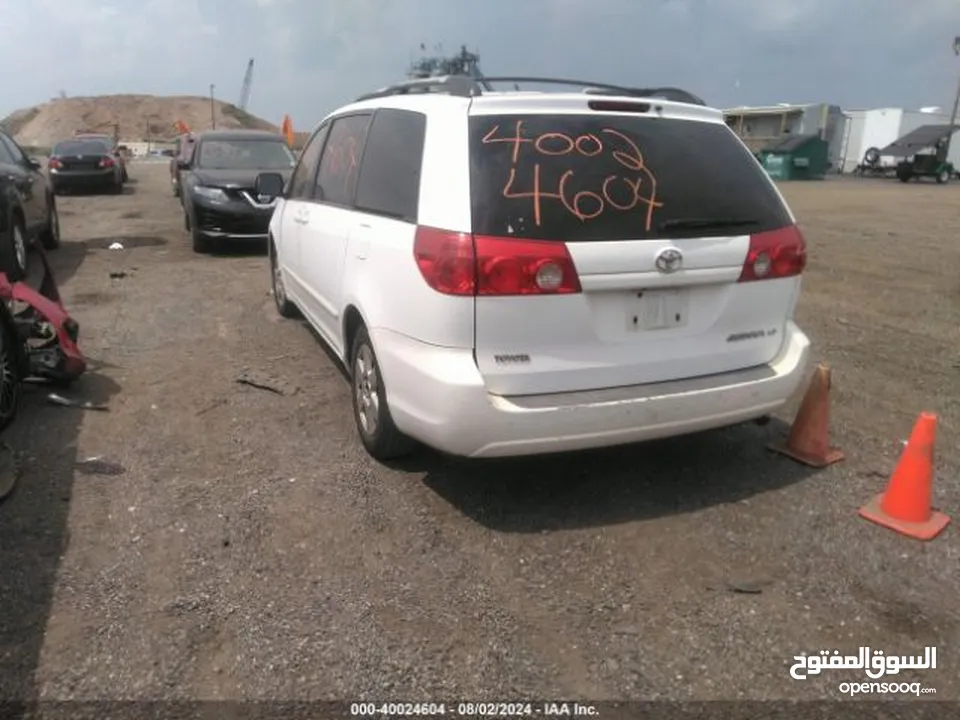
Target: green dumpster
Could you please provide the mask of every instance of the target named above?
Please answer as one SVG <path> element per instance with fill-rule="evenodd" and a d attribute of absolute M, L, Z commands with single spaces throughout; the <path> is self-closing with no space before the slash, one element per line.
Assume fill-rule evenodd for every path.
<path fill-rule="evenodd" d="M 776 180 L 804 180 L 821 179 L 825 177 L 828 165 L 828 143 L 816 135 L 798 135 L 785 137 L 760 150 L 760 161 L 770 177 Z"/>

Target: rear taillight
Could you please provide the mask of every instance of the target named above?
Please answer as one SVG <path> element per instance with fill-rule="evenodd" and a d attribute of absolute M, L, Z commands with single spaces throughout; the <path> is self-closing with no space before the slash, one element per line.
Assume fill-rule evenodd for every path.
<path fill-rule="evenodd" d="M 430 287 L 444 294 L 464 296 L 490 296 L 568 294 L 581 292 L 581 288 L 575 266 L 564 242 L 538 241 L 498 237 L 476 236 L 424 227 L 419 227 L 416 234 L 414 253 L 418 268 Z"/>
<path fill-rule="evenodd" d="M 476 267 L 473 240 L 470 234 L 450 232 L 428 227 L 417 227 L 414 245 L 414 256 L 420 272 L 430 287 L 443 294 L 463 296 L 471 296 L 475 294 L 476 280 Z"/>
<path fill-rule="evenodd" d="M 575 266 L 564 243 L 555 241 L 539 241 L 481 236 L 475 236 L 477 263 L 477 295 L 510 295 L 565 294 L 578 293 L 581 289 Z"/>
<path fill-rule="evenodd" d="M 751 235 L 747 256 L 738 282 L 746 282 L 790 277 L 802 274 L 806 264 L 806 247 L 804 239 L 798 227 L 793 225 L 776 230 Z"/>
<path fill-rule="evenodd" d="M 52 169 L 57 169 L 62 168 L 62 164 L 60 160 L 56 158 L 50 158 L 48 163 L 48 167 Z"/>
<path fill-rule="evenodd" d="M 98 167 L 102 168 L 106 168 L 113 167 L 115 163 L 113 159 L 109 157 L 104 157 L 98 162 Z"/>

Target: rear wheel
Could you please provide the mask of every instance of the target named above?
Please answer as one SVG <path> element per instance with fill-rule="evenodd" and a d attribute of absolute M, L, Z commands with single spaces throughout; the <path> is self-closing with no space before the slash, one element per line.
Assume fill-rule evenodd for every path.
<path fill-rule="evenodd" d="M 950 174 L 947 170 L 943 170 L 936 176 L 936 182 L 939 184 L 944 184 L 948 182 L 950 178 Z"/>
<path fill-rule="evenodd" d="M 361 325 L 353 342 L 351 356 L 351 375 L 353 406 L 356 424 L 361 441 L 368 453 L 377 460 L 383 461 L 401 457 L 410 453 L 415 446 L 415 442 L 401 433 L 394 424 L 387 403 L 385 388 L 376 356 L 366 328 Z"/>
<path fill-rule="evenodd" d="M 272 282 L 272 292 L 277 310 L 280 316 L 290 319 L 296 318 L 299 314 L 295 305 L 289 301 L 285 290 L 285 286 L 279 264 L 276 257 L 276 250 L 272 239 L 269 244 L 269 254 Z"/>
<path fill-rule="evenodd" d="M 52 196 L 48 200 L 49 205 L 48 210 L 48 223 L 40 235 L 40 241 L 45 249 L 57 249 L 60 245 L 60 227 L 58 209 L 54 197 Z"/>
<path fill-rule="evenodd" d="M 26 277 L 27 269 L 27 244 L 25 228 L 22 219 L 15 215 L 8 224 L 8 230 L 5 237 L 0 240 L 0 271 L 6 274 L 8 281 L 13 282 L 19 281 Z"/>
<path fill-rule="evenodd" d="M 20 366 L 17 360 L 16 336 L 12 333 L 5 322 L 0 322 L 0 430 L 6 428 L 15 418 L 19 408 L 22 391 L 22 376 Z"/>

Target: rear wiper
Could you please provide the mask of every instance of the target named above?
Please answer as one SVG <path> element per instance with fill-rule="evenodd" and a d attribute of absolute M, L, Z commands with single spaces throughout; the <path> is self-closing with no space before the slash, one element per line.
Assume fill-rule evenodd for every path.
<path fill-rule="evenodd" d="M 732 227 L 740 227 L 753 226 L 758 224 L 757 220 L 742 218 L 744 219 L 702 218 L 688 218 L 686 219 L 679 219 L 667 220 L 659 224 L 659 230 L 682 229 L 708 229 Z"/>

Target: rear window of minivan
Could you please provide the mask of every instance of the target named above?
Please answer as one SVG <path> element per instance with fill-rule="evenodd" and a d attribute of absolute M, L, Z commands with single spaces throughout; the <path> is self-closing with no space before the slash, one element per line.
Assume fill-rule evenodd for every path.
<path fill-rule="evenodd" d="M 676 119 L 597 114 L 475 115 L 470 118 L 472 225 L 475 234 L 577 242 L 716 236 L 757 233 L 791 225 L 788 209 L 756 160 L 725 124 Z"/>

